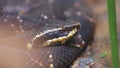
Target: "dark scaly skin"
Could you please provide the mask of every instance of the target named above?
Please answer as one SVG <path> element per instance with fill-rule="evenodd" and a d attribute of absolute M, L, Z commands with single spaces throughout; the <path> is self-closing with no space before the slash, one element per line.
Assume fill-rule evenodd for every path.
<path fill-rule="evenodd" d="M 25 67 L 25 68 L 29 67 L 28 68 L 36 67 L 34 68 L 49 68 L 52 63 L 53 67 L 54 68 L 68 68 L 79 55 L 81 54 L 82 46 L 84 46 L 83 42 L 82 44 L 83 40 L 77 36 L 80 36 L 77 34 L 78 32 L 70 39 L 68 40 L 64 43 L 63 44 L 59 43 L 56 44 L 56 43 L 51 44 L 47 46 L 41 46 L 43 45 L 39 43 L 43 43 L 38 41 L 40 41 L 46 39 L 58 38 L 55 32 L 57 32 L 60 38 L 61 37 L 65 35 L 66 37 L 66 32 L 70 31 L 71 29 L 71 28 L 73 29 L 76 28 L 79 30 L 80 29 L 76 26 L 74 27 L 72 28 L 72 26 L 69 28 L 70 27 L 66 28 L 63 28 L 63 30 L 50 32 L 37 38 L 34 40 L 33 41 L 34 43 L 32 44 L 33 48 L 34 49 L 28 50 L 27 54 L 28 56 L 31 60 L 29 60 L 29 61 Z M 62 35 L 62 36 L 60 35 L 61 33 Z M 76 46 L 79 45 L 81 46 Z M 76 40 L 77 39 L 79 40 Z"/>
<path fill-rule="evenodd" d="M 9 58 L 2 61 L 6 61 L 5 63 L 2 63 L 3 64 L 3 67 L 2 68 L 21 68 L 21 65 L 23 68 L 27 68 L 28 67 L 28 68 L 39 68 L 40 66 L 39 65 L 35 63 L 35 61 L 31 61 L 33 57 L 34 58 L 35 57 L 36 60 L 36 57 L 35 56 L 38 56 L 39 54 L 41 54 L 41 51 L 42 49 L 39 50 L 38 49 L 33 50 L 33 53 L 32 52 L 29 52 L 29 54 L 31 54 L 32 55 L 32 58 L 29 57 L 28 55 L 28 51 L 27 54 L 25 53 L 26 52 L 26 45 L 27 45 L 27 42 L 30 42 L 31 39 L 32 39 L 32 37 L 34 37 L 34 35 L 36 35 L 36 33 L 38 33 L 39 31 L 44 31 L 48 29 L 53 29 L 54 28 L 62 27 L 69 24 L 63 24 L 67 22 L 59 21 L 60 20 L 52 21 L 52 20 L 46 20 L 42 22 L 43 23 L 49 24 L 49 26 L 48 25 L 44 25 L 44 27 L 42 27 L 42 29 L 37 28 L 37 29 L 30 31 L 28 29 L 27 32 L 25 31 L 25 33 L 23 33 L 22 34 L 20 33 L 20 34 L 18 34 L 13 37 L 12 35 L 11 38 L 8 38 L 7 39 L 5 38 L 5 40 L 3 40 L 3 38 L 2 38 L 2 42 L 5 42 L 1 44 L 0 42 L 1 48 L 3 48 L 3 50 L 1 50 L 0 54 L 5 53 L 5 55 L 1 55 L 1 57 L 7 56 L 10 55 L 10 57 L 8 57 Z M 65 62 L 65 64 L 61 64 L 59 60 L 59 63 L 55 62 L 54 63 L 57 63 L 58 65 L 55 65 L 55 68 L 68 68 L 73 62 L 78 57 L 80 56 L 81 53 L 82 52 L 81 49 L 76 48 L 76 47 L 74 48 L 73 46 L 71 51 L 71 47 L 66 47 L 66 46 L 65 47 L 64 46 L 60 46 L 60 47 L 53 47 L 53 48 L 49 48 L 48 51 L 50 51 L 53 52 L 53 59 L 54 57 L 58 57 L 58 61 L 60 58 L 61 62 L 63 62 L 64 63 Z M 89 34 L 94 35 L 92 34 L 93 32 L 91 31 L 92 29 L 89 29 L 89 28 L 93 28 L 93 26 L 90 25 L 90 26 L 87 27 L 85 26 L 86 24 L 94 24 L 90 22 L 88 19 L 85 18 L 84 16 L 81 16 L 81 18 L 80 17 L 77 18 L 76 16 L 75 17 L 68 17 L 66 18 L 66 15 L 65 18 L 61 18 L 61 16 L 59 17 L 60 16 L 55 14 L 55 15 L 57 19 L 62 19 L 62 20 L 70 19 L 76 21 L 76 20 L 79 21 L 80 18 L 80 22 L 82 24 L 81 26 L 84 26 L 84 28 L 82 27 L 82 29 L 80 31 L 81 31 L 80 33 L 84 33 L 82 35 L 83 38 L 85 38 L 83 39 L 84 40 L 84 39 L 89 39 L 89 37 L 91 37 L 92 38 L 92 36 L 89 36 Z M 66 59 L 66 56 L 67 54 L 64 54 L 64 52 L 63 52 L 64 50 L 67 50 L 65 53 L 69 53 L 70 54 L 67 59 L 71 58 L 71 56 L 73 56 L 73 58 L 72 58 L 73 60 L 69 60 L 71 62 L 67 64 L 66 61 L 64 61 Z M 30 12 L 28 14 L 25 14 L 25 16 L 27 15 L 27 16 L 33 16 L 34 19 L 34 16 L 36 17 L 35 15 L 40 15 L 38 13 L 36 14 L 36 12 L 37 10 L 33 12 Z M 56 51 L 61 51 L 60 54 L 62 54 L 63 56 L 65 56 L 65 57 L 63 57 L 64 60 L 62 61 L 62 58 L 57 56 L 59 52 Z M 25 18 L 25 21 L 27 21 L 27 23 L 31 22 L 31 23 L 36 22 L 34 20 L 32 22 L 27 19 L 26 19 L 26 17 L 24 17 L 24 15 L 23 16 L 24 18 Z M 48 54 L 46 53 L 47 49 L 44 49 L 45 52 L 43 52 L 43 54 L 46 53 L 47 56 L 42 56 L 42 55 L 39 55 L 46 58 L 48 57 Z M 49 62 L 48 63 L 46 62 L 46 65 L 42 65 L 45 66 L 43 68 L 45 68 L 49 66 Z M 13 22 L 16 22 L 16 14 L 15 14 L 15 17 L 12 18 L 15 19 L 15 21 L 13 20 Z M 4 47 L 4 46 L 10 46 L 10 48 L 8 47 L 8 50 L 4 48 L 7 48 L 7 47 Z M 60 13 L 59 12 L 57 14 L 60 14 L 61 15 L 61 13 L 63 13 L 63 11 L 65 11 L 65 10 L 63 10 Z M 14 60 L 16 57 L 18 61 Z M 53 51 L 57 52 L 57 54 L 56 53 L 54 54 L 54 52 Z M 7 21 L 12 21 L 11 19 Z M 54 61 L 57 61 L 57 59 L 55 59 Z M 8 61 L 13 61 L 10 63 Z M 67 10 L 69 7 L 66 7 Z M 56 24 L 53 24 L 54 21 Z M 70 22 L 69 25 L 72 25 Z M 61 11 L 61 8 L 64 8 L 62 7 L 60 8 Z M 87 43 L 89 40 L 86 41 Z M 30 18 L 30 20 L 33 18 Z M 38 20 L 37 20 L 37 23 L 38 23 Z M 8 43 L 5 43 L 7 41 Z M 24 49 L 21 49 L 21 48 L 24 48 Z M 72 52 L 69 52 L 69 50 Z M 8 54 L 8 52 L 11 54 Z M 18 58 L 18 57 L 21 57 L 21 58 Z M 60 66 L 63 66 L 63 67 L 60 67 Z M 62 17 L 64 17 L 64 15 Z M 39 17 L 38 19 L 40 19 Z M 75 18 L 75 19 L 73 19 L 73 18 Z M 1 19 L 3 21 L 3 19 Z M 7 22 L 8 24 L 9 22 Z M 52 23 L 51 25 L 50 23 Z M 33 24 L 31 26 L 33 26 Z M 86 28 L 88 28 L 87 30 Z M 61 51 L 63 49 L 63 51 Z M 63 53 L 61 53 L 61 52 L 63 52 Z M 12 60 L 10 60 L 11 58 Z M 13 64 L 12 62 L 14 62 Z M 17 62 L 17 64 L 15 64 Z M 27 64 L 27 62 L 29 63 Z M 1 64 L 0 66 L 2 66 Z M 8 65 L 8 67 L 6 65 Z M 4 67 L 5 65 L 6 67 Z M 87 22 L 84 22 L 87 21 Z M 85 37 L 88 36 L 88 37 Z M 28 41 L 25 40 L 28 40 Z M 76 54 L 73 54 L 76 53 Z M 55 9 L 55 10 L 57 10 Z M 14 14 L 12 13 L 14 15 Z M 49 15 L 49 13 L 48 14 Z M 58 24 L 58 23 L 60 23 Z M 38 31 L 38 30 L 40 30 Z M 18 42 L 16 43 L 16 42 Z M 12 44 L 10 45 L 10 44 Z M 5 45 L 3 46 L 3 45 Z M 1 52 L 3 52 L 1 53 Z M 67 61 L 69 61 L 67 60 Z M 18 61 L 20 61 L 18 62 Z M 42 13 L 41 13 L 42 14 Z M 35 15 L 34 14 L 35 14 Z M 46 14 L 47 15 L 47 14 Z M 74 16 L 74 15 L 73 15 Z M 71 18 L 72 18 L 72 19 Z M 41 23 L 41 22 L 40 23 Z M 49 22 L 49 23 L 48 23 Z M 84 23 L 84 24 L 83 23 Z M 29 25 L 30 25 L 30 24 Z M 43 26 L 43 25 L 42 25 Z M 32 28 L 33 29 L 33 28 Z M 18 29 L 19 30 L 19 29 Z M 31 29 L 30 29 L 31 30 Z M 93 30 L 94 31 L 94 30 Z M 37 32 L 36 32 L 37 31 Z M 89 31 L 90 31 L 90 32 Z M 35 33 L 35 34 L 34 34 Z M 0 40 L 1 41 L 1 40 Z M 63 48 L 64 47 L 64 48 Z M 73 53 L 72 53 L 73 52 Z M 44 63 L 44 62 L 43 62 Z"/>
<path fill-rule="evenodd" d="M 22 67 L 26 68 L 49 68 L 50 64 L 53 64 L 54 68 L 68 68 L 79 55 L 80 53 L 81 55 L 81 51 L 80 48 L 74 47 L 70 47 L 62 45 L 60 46 L 51 47 L 45 48 L 35 49 L 31 51 L 28 52 L 28 55 L 31 55 L 28 57 L 34 60 L 27 59 L 29 60 L 27 62 L 28 64 Z M 52 55 L 52 58 L 49 58 L 50 55 Z"/>
<path fill-rule="evenodd" d="M 12 50 L 16 52 L 17 50 L 18 54 L 20 53 L 19 57 L 20 56 L 23 57 L 25 63 L 29 62 L 30 61 L 32 60 L 28 57 L 27 58 L 28 54 L 23 54 L 27 51 L 23 51 L 23 53 L 21 53 L 23 49 L 19 50 L 20 49 L 16 49 L 19 48 L 24 47 L 25 49 L 25 41 L 27 45 L 27 43 L 26 40 L 28 39 L 30 39 L 28 35 L 29 35 L 30 32 L 28 31 L 26 32 L 24 33 L 24 31 L 21 35 L 21 33 L 16 35 L 17 36 L 13 36 L 9 38 L 1 39 L 0 42 L 2 42 L 1 45 L 7 45 L 8 46 L 9 44 L 9 48 L 10 47 L 14 47 L 13 50 L 12 48 Z M 61 49 L 65 49 L 63 48 L 61 48 L 61 46 L 59 47 L 57 47 L 50 48 L 50 51 L 54 52 L 52 51 L 57 51 L 57 48 L 59 49 L 60 48 L 60 52 L 61 50 Z M 75 58 L 76 57 L 80 54 L 75 54 L 77 55 L 73 55 L 73 59 L 73 60 L 71 60 L 68 61 L 72 61 L 70 63 L 69 63 L 67 64 L 67 68 L 70 64 L 71 63 L 72 63 L 72 62 Z M 43 49 L 42 52 L 41 51 L 40 52 L 41 54 L 43 51 L 44 54 L 46 54 L 46 56 L 45 56 L 47 60 L 47 56 L 48 56 L 47 53 L 46 53 L 45 53 L 46 49 L 46 48 Z M 48 26 L 52 26 L 54 25 L 54 27 L 60 27 L 58 24 L 58 26 L 53 24 L 52 24 Z M 35 52 L 33 51 L 35 53 L 37 53 L 38 53 L 37 55 L 39 55 L 39 52 L 39 51 L 39 50 L 35 50 L 36 51 Z M 13 52 L 13 54 L 12 52 L 11 55 L 14 54 L 12 55 L 16 56 L 17 59 L 16 53 Z M 7 19 L 9 24 L 10 21 L 13 21 L 11 19 Z M 67 51 L 67 47 L 65 47 L 66 52 L 68 53 L 69 55 L 69 49 L 68 52 Z M 61 62 L 65 62 L 65 63 L 67 62 L 63 61 L 65 58 L 64 59 L 64 54 L 61 55 L 63 55 L 63 60 Z M 26 66 L 26 64 L 22 64 L 21 66 L 20 64 L 20 68 L 22 66 Z M 32 66 L 30 64 L 26 67 L 31 68 L 28 66 Z M 48 65 L 44 65 L 43 68 L 49 65 L 48 63 Z M 55 53 L 53 53 L 55 56 L 58 56 L 56 55 L 57 53 L 54 54 Z M 61 57 L 58 57 L 58 59 L 61 59 Z M 58 65 L 60 65 L 59 63 L 56 64 L 59 64 L 56 66 L 58 67 Z M 18 63 L 18 67 L 16 68 L 19 68 L 19 64 Z M 4 44 L 5 41 L 9 41 L 5 43 Z M 22 46 L 17 46 L 19 44 Z M 70 51 L 71 49 L 73 47 L 70 47 Z M 24 34 L 26 35 L 24 37 L 23 33 Z M 18 47 L 16 48 L 13 46 L 15 46 Z M 79 53 L 80 52 L 81 54 L 81 51 L 77 52 Z M 72 49 L 76 51 L 74 48 Z M 77 48 L 78 50 L 81 48 Z M 34 63 L 36 62 L 32 62 L 30 63 Z M 23 61 L 19 62 L 20 63 L 23 63 L 21 62 Z M 12 15 L 11 18 L 13 18 Z M 54 23 L 54 21 L 50 21 L 53 22 Z M 66 24 L 67 26 L 69 25 L 67 24 Z M 53 27 L 52 28 L 50 27 L 52 30 Z M 18 42 L 18 44 L 15 43 Z M 65 25 L 64 22 L 63 24 Z M 43 58 L 38 58 L 41 59 Z M 27 39 L 25 40 L 23 39 Z M 61 52 L 59 53 L 61 54 Z M 70 53 L 72 53 L 71 51 Z M 55 61 L 57 61 L 56 59 Z M 63 65 L 64 66 L 63 64 L 60 64 Z M 66 66 L 65 64 L 65 66 L 65 68 Z M 36 52 L 37 51 L 38 51 L 38 52 Z M 24 57 L 25 56 L 27 57 Z M 26 60 L 27 59 L 29 60 Z"/>
<path fill-rule="evenodd" d="M 18 62 L 17 68 L 18 68 L 22 66 L 24 68 L 39 68 L 41 67 L 37 64 L 36 65 L 36 61 L 35 60 L 36 60 L 43 63 L 45 64 L 44 60 L 45 62 L 46 60 L 46 65 L 43 65 L 43 67 L 40 68 L 45 68 L 47 67 L 48 68 L 50 64 L 48 60 L 47 62 L 47 58 L 49 55 L 49 53 L 45 53 L 48 52 L 46 51 L 51 52 L 50 54 L 52 54 L 53 56 L 54 61 L 53 63 L 55 66 L 55 68 L 59 68 L 60 66 L 64 66 L 61 68 L 68 68 L 73 62 L 76 58 L 80 56 L 82 48 L 81 50 L 80 46 L 78 49 L 78 47 L 74 47 L 74 44 L 73 47 L 69 46 L 70 45 L 65 45 L 45 48 L 40 48 L 34 49 L 34 50 L 29 52 L 29 50 L 26 54 L 26 49 L 27 51 L 26 47 L 27 43 L 28 42 L 34 37 L 34 35 L 37 35 L 33 33 L 35 32 L 30 31 L 32 32 L 26 31 L 28 32 L 17 34 L 17 35 L 10 38 L 6 38 L 5 40 L 1 39 L 0 42 L 3 41 L 3 42 L 8 41 L 7 43 L 3 43 L 0 45 L 4 45 L 8 46 L 9 44 L 10 49 L 12 46 L 12 50 L 10 50 L 10 52 L 12 51 L 19 52 L 17 53 L 12 52 L 11 55 L 14 54 L 12 55 L 16 56 L 17 59 L 21 61 Z M 49 19 L 49 23 L 52 22 L 53 22 L 53 23 L 49 25 L 45 25 L 45 29 L 43 26 L 43 29 L 40 31 L 44 32 L 43 31 L 48 29 L 49 27 L 49 29 L 53 29 L 54 28 L 49 26 L 54 26 L 56 28 L 60 27 L 62 26 L 63 28 L 62 24 L 63 25 L 65 26 L 66 24 L 67 26 L 70 25 L 70 22 L 66 23 L 68 22 L 65 23 L 64 21 L 59 21 L 59 20 L 57 21 L 61 22 L 61 25 L 61 26 L 59 25 L 56 24 L 58 23 L 54 23 L 58 20 L 54 21 L 50 20 Z M 41 58 L 40 58 L 37 60 L 38 57 L 36 56 L 40 56 L 39 55 L 42 57 L 44 56 L 45 60 Z M 17 58 L 16 54 L 17 55 L 18 53 L 20 58 L 21 56 L 22 60 Z M 15 67 L 14 63 L 12 68 L 15 68 L 14 65 Z M 58 57 L 59 53 L 61 57 Z M 31 56 L 31 57 L 30 59 L 29 53 Z M 32 58 L 34 58 L 34 62 L 32 59 Z M 43 61 L 39 61 L 40 59 Z M 56 62 L 59 61 L 59 63 Z M 31 32 L 31 37 L 30 35 Z M 25 40 L 30 40 L 28 41 Z M 20 49 L 23 48 L 25 49 Z M 6 51 L 5 52 L 7 55 Z M 42 54 L 44 55 L 40 55 L 41 54 Z M 54 58 L 57 57 L 59 58 Z M 10 64 L 12 65 L 11 62 Z M 75 24 L 74 22 L 73 24 Z M 47 26 L 48 28 L 46 28 Z M 76 37 L 75 39 L 77 39 Z M 11 42 L 11 46 L 10 44 Z M 71 24 L 72 26 L 72 23 Z M 55 52 L 57 53 L 54 53 Z M 70 59 L 72 60 L 69 60 Z M 67 63 L 68 62 L 70 63 Z"/>

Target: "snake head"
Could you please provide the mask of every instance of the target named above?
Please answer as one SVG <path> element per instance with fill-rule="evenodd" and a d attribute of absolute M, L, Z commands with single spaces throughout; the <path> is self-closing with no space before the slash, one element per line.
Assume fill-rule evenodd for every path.
<path fill-rule="evenodd" d="M 31 46 L 30 44 L 28 45 L 27 46 L 28 49 L 34 48 L 45 47 L 53 46 L 66 45 L 66 46 L 69 45 L 70 46 L 76 44 L 76 40 L 78 44 L 78 40 L 76 39 L 79 39 L 75 37 L 77 36 L 78 38 L 78 35 L 77 35 L 79 31 L 80 27 L 80 26 L 79 22 L 78 24 L 76 24 L 69 26 L 65 26 L 61 28 L 56 28 L 49 30 L 43 32 L 35 36 L 32 41 Z M 81 44 L 81 41 L 80 42 Z"/>

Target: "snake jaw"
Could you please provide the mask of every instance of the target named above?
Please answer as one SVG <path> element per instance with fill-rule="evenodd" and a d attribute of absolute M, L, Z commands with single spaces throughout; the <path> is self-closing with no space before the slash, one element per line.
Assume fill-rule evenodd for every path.
<path fill-rule="evenodd" d="M 76 25 L 66 26 L 61 28 L 57 28 L 50 30 L 44 31 L 42 34 L 38 35 L 37 35 L 33 38 L 32 42 L 31 46 L 32 45 L 32 47 L 30 46 L 28 46 L 28 50 L 29 48 L 29 47 L 33 48 L 46 47 L 50 46 L 63 45 L 66 43 L 69 43 L 69 40 L 73 38 L 78 32 L 80 27 L 80 24 L 74 24 Z"/>
<path fill-rule="evenodd" d="M 50 39 L 52 40 L 48 40 L 42 45 L 44 46 L 48 46 L 52 43 L 54 43 L 61 42 L 59 43 L 63 44 L 69 39 L 74 36 L 77 32 L 78 31 L 77 28 L 75 28 L 71 31 L 70 31 L 68 35 L 66 36 L 56 38 Z"/>

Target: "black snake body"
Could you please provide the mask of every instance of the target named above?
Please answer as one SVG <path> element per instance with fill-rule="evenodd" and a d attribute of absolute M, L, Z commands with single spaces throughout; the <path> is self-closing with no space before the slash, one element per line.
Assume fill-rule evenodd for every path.
<path fill-rule="evenodd" d="M 29 15 L 29 13 L 19 17 L 19 15 L 4 15 L 0 16 L 0 27 L 2 32 L 0 34 L 0 43 L 1 51 L 0 53 L 2 58 L 0 60 L 4 61 L 6 62 L 0 62 L 0 67 L 3 68 L 69 68 L 73 63 L 81 54 L 84 49 L 92 38 L 93 38 L 94 28 L 94 24 L 88 19 L 82 15 L 80 16 L 76 16 L 73 11 L 73 15 L 69 17 L 63 15 L 62 19 L 60 15 L 55 15 L 57 16 L 56 18 L 61 20 L 52 19 L 54 18 L 47 19 L 47 20 L 42 17 L 38 17 L 37 19 L 32 17 L 33 18 L 28 17 Z M 55 28 L 63 28 L 64 30 L 64 27 L 69 26 L 76 24 L 77 24 L 76 21 L 80 22 L 81 26 L 81 27 L 75 35 L 70 38 L 70 40 L 67 40 L 66 43 L 62 44 L 56 44 L 53 46 L 44 47 L 40 47 L 36 46 L 35 48 L 34 45 L 32 50 L 28 50 L 27 48 L 27 44 L 32 42 L 33 38 L 38 34 L 47 30 L 51 30 Z M 46 38 L 42 38 L 48 40 L 54 38 L 56 38 L 68 35 L 68 33 L 72 30 L 66 29 L 66 31 L 62 33 L 63 32 L 59 32 L 56 34 L 52 33 L 52 35 L 46 35 Z M 62 20 L 60 19 L 65 20 L 67 17 L 68 21 L 60 21 Z M 4 56 L 9 56 L 7 60 L 6 58 L 5 60 Z M 81 33 L 82 38 L 81 40 L 81 36 L 79 39 L 78 37 Z M 76 46 L 76 44 L 78 44 L 82 46 Z M 83 41 L 83 39 L 86 43 L 85 45 Z M 65 33 L 67 30 L 67 34 Z M 39 42 L 40 41 L 36 42 L 39 43 Z M 61 13 L 63 10 L 60 12 Z M 7 61 L 12 61 L 10 62 Z M 65 9 L 67 9 L 66 7 Z M 69 20 L 70 18 L 70 22 Z M 16 31 L 17 29 L 17 33 Z M 49 32 L 48 34 L 50 34 Z M 40 37 L 42 37 L 41 35 Z M 4 59 L 2 59 L 3 57 Z M 56 11 L 55 12 L 56 14 Z M 64 35 L 61 35 L 62 34 Z"/>

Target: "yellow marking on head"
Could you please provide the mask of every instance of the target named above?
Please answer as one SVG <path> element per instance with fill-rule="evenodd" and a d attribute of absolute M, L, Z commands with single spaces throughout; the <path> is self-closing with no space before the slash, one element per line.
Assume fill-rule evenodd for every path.
<path fill-rule="evenodd" d="M 73 30 L 69 32 L 68 37 L 72 37 L 77 31 L 76 27 L 74 30 L 73 28 Z"/>
<path fill-rule="evenodd" d="M 43 42 L 43 46 L 47 46 L 52 43 L 61 42 L 61 44 L 64 44 L 67 40 L 75 35 L 77 31 L 77 28 L 75 28 L 69 32 L 67 36 L 60 37 L 49 40 L 47 40 L 44 44 Z"/>

